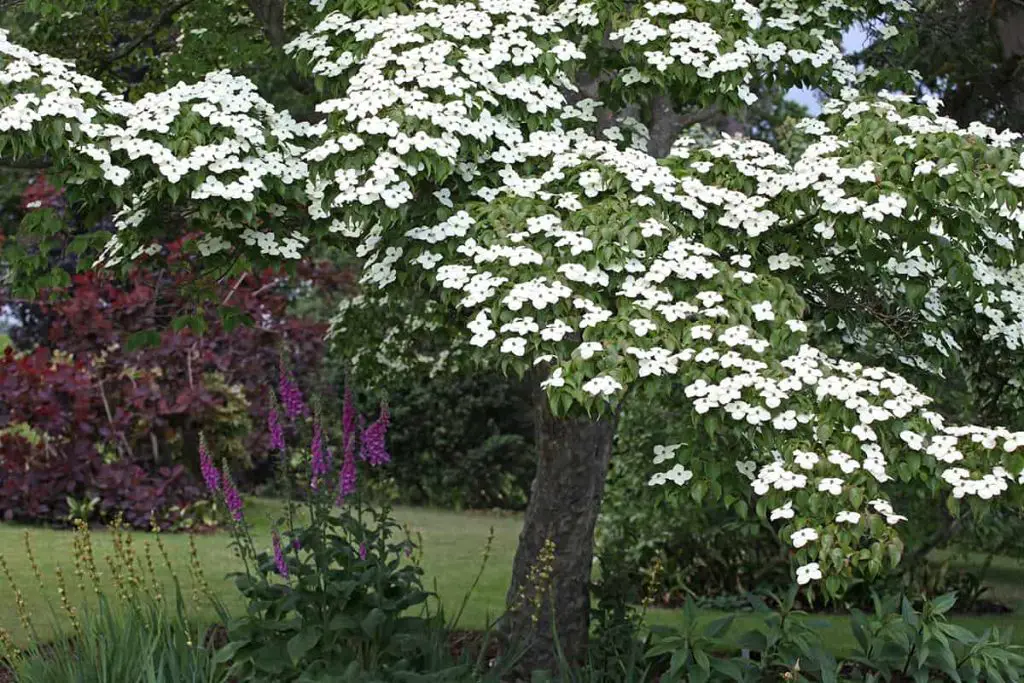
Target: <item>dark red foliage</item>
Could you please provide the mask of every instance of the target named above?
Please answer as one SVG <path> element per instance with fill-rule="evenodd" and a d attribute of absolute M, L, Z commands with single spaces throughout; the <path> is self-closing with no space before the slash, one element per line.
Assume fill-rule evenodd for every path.
<path fill-rule="evenodd" d="M 22 192 L 20 204 L 22 210 L 28 210 L 47 207 L 56 208 L 63 204 L 63 191 L 49 183 L 45 175 L 41 174 L 31 181 Z"/>
<path fill-rule="evenodd" d="M 172 506 L 184 507 L 198 499 L 198 432 L 224 399 L 204 383 L 207 373 L 218 372 L 229 385 L 241 385 L 249 402 L 253 427 L 245 444 L 255 470 L 235 473 L 244 484 L 269 475 L 270 444 L 265 428 L 267 394 L 264 385 L 276 378 L 279 354 L 283 353 L 305 386 L 315 386 L 315 371 L 322 355 L 325 324 L 292 316 L 287 309 L 297 287 L 313 285 L 337 292 L 350 286 L 350 275 L 325 264 L 305 265 L 295 277 L 271 270 L 204 288 L 206 304 L 197 303 L 195 282 L 189 279 L 188 257 L 180 242 L 166 246 L 165 269 L 136 271 L 128 284 L 94 271 L 74 277 L 67 291 L 48 294 L 33 306 L 44 321 L 38 349 L 20 357 L 7 353 L 0 362 L 0 429 L 23 422 L 46 439 L 34 444 L 16 432 L 0 436 L 0 514 L 9 519 L 62 521 L 68 513 L 66 498 L 100 498 L 97 513 L 121 510 L 130 524 L 145 527 L 153 509 L 169 520 Z M 201 335 L 188 328 L 173 330 L 172 320 L 184 314 L 200 317 L 208 328 Z M 145 332 L 156 334 L 160 344 L 129 351 L 124 347 L 135 334 Z M 247 317 L 252 324 L 225 329 L 223 307 L 231 307 L 234 315 Z M 172 440 L 179 445 L 180 459 L 169 462 L 166 445 Z"/>
<path fill-rule="evenodd" d="M 81 500 L 99 499 L 95 513 L 110 518 L 119 511 L 132 526 L 148 527 L 151 517 L 163 527 L 169 527 L 181 517 L 181 511 L 199 498 L 201 493 L 183 467 L 162 468 L 150 475 L 143 468 L 125 459 L 105 463 L 98 446 L 115 440 L 122 423 L 97 421 L 94 415 L 104 410 L 87 364 L 54 358 L 49 350 L 41 348 L 18 359 L 9 348 L 0 359 L 0 389 L 4 409 L 0 414 L 0 430 L 16 424 L 31 424 L 33 434 L 11 429 L 0 435 L 0 516 L 3 520 L 66 523 L 69 510 L 68 499 Z"/>

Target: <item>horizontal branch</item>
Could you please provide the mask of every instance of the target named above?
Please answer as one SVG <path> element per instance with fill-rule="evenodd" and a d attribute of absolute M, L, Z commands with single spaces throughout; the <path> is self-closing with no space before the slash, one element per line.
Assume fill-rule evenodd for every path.
<path fill-rule="evenodd" d="M 52 163 L 49 159 L 6 159 L 0 158 L 0 167 L 9 169 L 20 170 L 45 170 L 51 167 Z"/>
<path fill-rule="evenodd" d="M 175 14 L 193 2 L 195 0 L 181 0 L 167 6 L 157 17 L 149 29 L 103 61 L 99 68 L 104 70 L 128 56 L 146 41 L 150 39 L 165 25 L 170 22 Z"/>

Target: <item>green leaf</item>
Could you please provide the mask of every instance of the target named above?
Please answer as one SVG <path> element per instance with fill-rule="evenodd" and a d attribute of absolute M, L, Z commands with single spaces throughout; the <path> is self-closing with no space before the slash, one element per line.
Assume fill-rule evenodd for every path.
<path fill-rule="evenodd" d="M 935 598 L 932 602 L 932 610 L 935 614 L 939 615 L 947 613 L 955 604 L 957 595 L 954 591 Z"/>
<path fill-rule="evenodd" d="M 718 619 L 710 623 L 704 630 L 704 635 L 708 638 L 719 638 L 730 628 L 734 620 L 734 615 L 730 615 Z"/>
<path fill-rule="evenodd" d="M 160 346 L 161 340 L 161 335 L 156 330 L 144 330 L 130 335 L 125 342 L 124 347 L 124 352 L 131 352 L 147 348 L 155 348 Z"/>
<path fill-rule="evenodd" d="M 865 654 L 869 649 L 869 643 L 867 629 L 867 619 L 864 613 L 855 609 L 851 611 L 850 618 L 851 630 L 861 649 Z"/>
<path fill-rule="evenodd" d="M 339 613 L 334 615 L 334 616 L 328 624 L 327 628 L 332 631 L 343 630 L 350 630 L 358 627 L 360 625 L 355 618 L 348 614 L 343 613 Z"/>
<path fill-rule="evenodd" d="M 234 641 L 230 642 L 218 649 L 213 659 L 214 663 L 221 664 L 227 663 L 232 661 L 239 650 L 249 644 L 249 641 L 244 640 L 240 641 Z"/>
<path fill-rule="evenodd" d="M 289 656 L 293 664 L 297 664 L 320 640 L 321 635 L 318 629 L 311 626 L 307 626 L 289 640 L 286 648 Z"/>
<path fill-rule="evenodd" d="M 386 619 L 385 613 L 380 608 L 373 608 L 361 622 L 361 628 L 368 637 L 373 637 L 377 629 Z"/>

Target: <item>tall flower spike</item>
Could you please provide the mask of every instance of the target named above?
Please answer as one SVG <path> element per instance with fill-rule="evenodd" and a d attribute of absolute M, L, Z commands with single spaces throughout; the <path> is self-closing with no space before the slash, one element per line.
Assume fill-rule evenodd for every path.
<path fill-rule="evenodd" d="M 240 494 L 235 484 L 230 476 L 226 463 L 223 465 L 223 492 L 225 503 L 233 519 L 237 522 L 241 522 L 243 518 L 243 502 Z"/>
<path fill-rule="evenodd" d="M 354 447 L 354 443 L 356 435 L 356 414 L 353 396 L 350 385 L 346 382 L 344 390 L 342 417 L 343 439 L 343 450 L 347 453 L 349 449 Z"/>
<path fill-rule="evenodd" d="M 285 449 L 284 435 L 276 402 L 272 402 L 267 418 L 268 429 L 272 448 L 279 450 L 283 452 Z"/>
<path fill-rule="evenodd" d="M 318 489 L 321 478 L 327 474 L 329 468 L 328 463 L 328 457 L 323 445 L 323 435 L 321 426 L 318 421 L 314 426 L 311 447 L 311 479 L 310 486 L 314 491 Z"/>
<path fill-rule="evenodd" d="M 345 454 L 343 464 L 339 474 L 338 491 L 336 501 L 336 505 L 340 506 L 349 495 L 355 492 L 356 488 L 357 473 L 354 453 L 354 449 L 349 449 Z"/>
<path fill-rule="evenodd" d="M 283 358 L 280 360 L 279 373 L 279 389 L 280 399 L 287 415 L 291 419 L 305 415 L 309 412 L 303 398 L 301 391 L 285 366 Z"/>
<path fill-rule="evenodd" d="M 361 458 L 369 462 L 371 466 L 376 466 L 390 462 L 391 457 L 386 448 L 385 439 L 390 420 L 387 404 L 381 402 L 379 418 L 363 432 Z"/>
<path fill-rule="evenodd" d="M 201 473 L 208 489 L 212 493 L 216 493 L 220 490 L 221 482 L 221 478 L 220 474 L 209 455 L 206 440 L 204 434 L 200 434 L 199 451 L 199 456 Z"/>
<path fill-rule="evenodd" d="M 282 548 L 280 534 L 275 528 L 272 532 L 272 541 L 275 565 L 279 575 L 285 579 L 289 579 L 289 572 Z"/>

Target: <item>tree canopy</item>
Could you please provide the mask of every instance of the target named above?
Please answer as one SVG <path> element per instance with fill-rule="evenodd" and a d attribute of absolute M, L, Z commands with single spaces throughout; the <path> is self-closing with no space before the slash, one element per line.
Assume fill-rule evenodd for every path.
<path fill-rule="evenodd" d="M 684 464 L 669 445 L 654 456 L 666 469 L 650 481 L 714 489 L 727 471 L 747 478 L 796 551 L 802 585 L 822 578 L 832 593 L 846 580 L 899 560 L 898 514 L 885 494 L 896 479 L 948 492 L 950 506 L 1018 494 L 1024 475 L 1024 433 L 991 426 L 957 426 L 931 408 L 932 400 L 897 371 L 940 377 L 961 362 L 962 349 L 1017 360 L 1024 335 L 1022 160 L 1019 134 L 943 117 L 937 103 L 898 93 L 914 84 L 908 74 L 856 68 L 841 52 L 841 36 L 852 25 L 870 21 L 895 51 L 906 47 L 897 27 L 912 10 L 903 0 L 793 0 L 618 3 L 604 0 L 361 2 L 327 0 L 278 16 L 273 2 L 252 2 L 248 22 L 237 21 L 237 3 L 192 2 L 177 28 L 145 53 L 142 85 L 127 87 L 88 52 L 77 65 L 36 51 L 0 32 L 0 155 L 13 161 L 45 160 L 76 210 L 92 216 L 115 212 L 116 234 L 82 233 L 69 240 L 69 250 L 99 252 L 95 265 L 119 269 L 161 262 L 164 241 L 187 234 L 204 267 L 224 273 L 306 258 L 316 243 L 348 243 L 362 260 L 361 293 L 334 320 L 334 336 L 360 363 L 398 367 L 415 359 L 415 329 L 445 340 L 445 361 L 466 359 L 522 373 L 537 369 L 554 414 L 599 419 L 626 399 L 680 381 L 692 403 L 678 408 L 714 433 L 736 429 L 751 446 L 735 463 L 695 452 Z M 793 154 L 741 137 L 679 137 L 663 160 L 650 152 L 658 102 L 677 112 L 741 111 L 765 92 L 810 83 L 831 95 L 818 117 L 801 120 Z M 20 283 L 34 284 L 35 253 L 14 241 L 4 251 Z M 61 228 L 42 210 L 28 214 L 21 231 L 44 241 L 58 238 Z M 278 97 L 255 65 L 263 58 L 296 87 Z M 309 85 L 314 107 L 290 109 L 288 99 Z M 857 361 L 830 354 L 854 347 Z"/>

